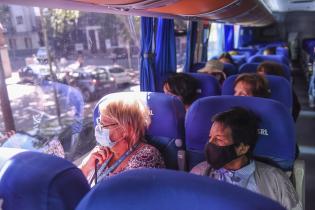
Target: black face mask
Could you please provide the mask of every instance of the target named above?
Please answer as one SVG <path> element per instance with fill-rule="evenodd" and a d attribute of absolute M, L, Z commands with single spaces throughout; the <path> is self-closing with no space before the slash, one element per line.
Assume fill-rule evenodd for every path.
<path fill-rule="evenodd" d="M 218 146 L 209 142 L 205 147 L 205 154 L 207 162 L 215 169 L 217 169 L 221 168 L 226 164 L 230 162 L 238 157 L 235 151 L 235 146 L 234 144 L 227 146 Z"/>

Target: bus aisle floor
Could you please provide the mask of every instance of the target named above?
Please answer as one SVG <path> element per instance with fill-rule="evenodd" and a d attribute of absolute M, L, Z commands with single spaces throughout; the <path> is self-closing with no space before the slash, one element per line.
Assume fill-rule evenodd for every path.
<path fill-rule="evenodd" d="M 306 80 L 303 73 L 301 69 L 297 69 L 293 71 L 294 81 L 293 86 L 296 92 L 300 102 L 301 106 L 301 111 L 298 119 L 296 125 L 296 132 L 297 142 L 299 146 L 300 152 L 299 159 L 305 160 L 306 164 L 306 168 L 305 173 L 306 173 L 306 177 L 305 206 L 305 210 L 310 210 L 314 209 L 315 205 L 315 201 L 312 197 L 315 193 L 315 146 L 314 135 L 313 131 L 315 130 L 315 109 L 309 108 L 308 97 L 308 88 Z"/>

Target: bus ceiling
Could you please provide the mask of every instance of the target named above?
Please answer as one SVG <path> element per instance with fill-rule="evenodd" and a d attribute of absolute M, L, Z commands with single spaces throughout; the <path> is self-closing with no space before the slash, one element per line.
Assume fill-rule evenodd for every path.
<path fill-rule="evenodd" d="M 247 26 L 265 26 L 274 22 L 274 19 L 269 8 L 266 5 L 263 0 L 192 0 L 113 0 L 56 0 L 52 1 L 32 0 L 2 0 L 1 3 L 53 8 L 70 9 L 92 12 L 109 13 L 115 14 L 132 15 L 147 16 L 171 18 L 178 18 L 215 21 L 233 24 L 237 24 Z"/>

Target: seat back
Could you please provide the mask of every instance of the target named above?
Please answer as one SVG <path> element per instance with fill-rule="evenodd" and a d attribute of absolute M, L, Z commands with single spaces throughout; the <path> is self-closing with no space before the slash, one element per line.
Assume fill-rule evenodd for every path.
<path fill-rule="evenodd" d="M 208 142 L 210 128 L 212 124 L 211 119 L 216 114 L 230 109 L 237 106 L 243 107 L 253 111 L 261 120 L 259 127 L 259 138 L 254 151 L 254 157 L 263 158 L 273 163 L 284 170 L 288 170 L 292 169 L 293 164 L 295 157 L 295 132 L 293 119 L 287 109 L 280 103 L 274 100 L 262 98 L 235 96 L 213 96 L 199 99 L 192 104 L 186 115 L 185 128 L 186 136 L 186 147 L 188 159 L 188 166 L 191 168 L 199 162 L 204 161 L 204 156 L 203 152 L 205 144 Z"/>
<path fill-rule="evenodd" d="M 253 56 L 248 59 L 248 63 L 256 63 L 254 62 L 260 63 L 264 61 L 269 61 L 278 62 L 276 63 L 284 64 L 289 66 L 290 62 L 285 56 L 281 55 L 255 55 Z"/>
<path fill-rule="evenodd" d="M 205 62 L 199 62 L 201 63 L 197 63 L 193 64 L 190 70 L 190 72 L 194 73 L 195 72 L 196 72 L 200 69 L 204 68 L 206 64 Z"/>
<path fill-rule="evenodd" d="M 289 52 L 288 48 L 281 47 L 277 47 L 276 50 L 276 54 L 278 55 L 282 55 L 288 58 L 289 58 Z"/>
<path fill-rule="evenodd" d="M 246 63 L 246 59 L 247 59 L 246 55 L 233 55 L 232 57 L 234 61 L 238 68 L 245 63 Z"/>
<path fill-rule="evenodd" d="M 83 196 L 89 191 L 90 187 L 80 169 L 66 160 L 58 157 L 37 152 L 23 152 L 14 156 L 5 163 L 0 172 L 0 198 L 5 199 L 2 208 L 8 210 L 25 209 L 48 210 L 53 210 L 57 209 L 62 210 L 75 209 L 75 208 Z"/>
<path fill-rule="evenodd" d="M 146 132 L 146 138 L 148 142 L 158 148 L 162 154 L 164 158 L 167 168 L 178 169 L 177 158 L 177 152 L 182 149 L 184 149 L 184 129 L 185 109 L 183 104 L 177 97 L 169 95 L 163 93 L 151 92 L 117 92 L 119 93 L 114 93 L 104 96 L 96 105 L 94 109 L 94 125 L 96 125 L 96 120 L 100 115 L 99 108 L 99 104 L 104 101 L 108 99 L 127 98 L 131 97 L 133 98 L 137 98 L 149 107 L 151 114 L 151 123 L 149 127 Z"/>
<path fill-rule="evenodd" d="M 235 65 L 228 63 L 224 63 L 224 67 L 223 70 L 227 77 L 232 76 L 230 75 L 234 75 L 238 73 L 238 71 Z"/>
<path fill-rule="evenodd" d="M 246 63 L 242 65 L 239 69 L 239 74 L 244 73 L 256 73 L 257 71 L 257 69 L 260 64 L 261 63 Z M 290 68 L 287 65 L 283 64 L 279 64 L 281 65 L 284 72 L 284 76 L 289 82 L 291 79 L 291 72 Z"/>
<path fill-rule="evenodd" d="M 217 209 L 244 210 L 266 209 L 271 210 L 284 210 L 284 207 L 268 198 L 239 187 L 220 181 L 201 176 L 180 172 L 162 169 L 138 169 L 119 174 L 106 181 L 100 183 L 89 193 L 85 197 L 78 206 L 76 210 L 90 210 L 107 209 L 116 210 L 120 209 L 137 210 L 151 210 L 172 209 L 189 210 L 196 209 L 200 210 Z"/>
<path fill-rule="evenodd" d="M 195 78 L 198 82 L 198 94 L 197 98 L 201 98 L 202 97 L 220 95 L 221 93 L 221 88 L 219 83 L 217 79 L 213 76 L 208 74 L 200 73 L 187 73 L 191 76 Z"/>
<path fill-rule="evenodd" d="M 267 75 L 266 74 L 266 78 L 268 82 L 270 90 L 271 90 L 271 94 L 270 98 L 280 102 L 290 110 L 292 109 L 292 103 L 293 99 L 292 92 L 292 87 L 290 83 L 284 78 L 279 76 Z M 234 95 L 234 84 L 235 80 L 237 77 L 237 75 L 233 75 L 225 80 L 222 86 L 222 95 Z"/>

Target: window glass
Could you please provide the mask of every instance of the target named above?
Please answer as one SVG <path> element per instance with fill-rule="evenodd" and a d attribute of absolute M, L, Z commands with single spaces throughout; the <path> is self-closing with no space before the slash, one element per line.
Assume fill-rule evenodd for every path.
<path fill-rule="evenodd" d="M 93 122 L 93 109 L 98 100 L 107 94 L 114 92 L 137 90 L 139 85 L 139 81 L 140 17 L 130 16 L 83 12 L 84 11 L 29 7 L 13 5 L 0 5 L 0 22 L 3 26 L 2 30 L 5 43 L 1 53 L 3 56 L 0 71 L 4 71 L 5 75 L 6 89 L 8 93 L 7 104 L 0 109 L 0 137 L 6 133 L 6 128 L 14 126 L 17 136 L 7 139 L 0 139 L 0 146 L 28 148 L 48 153 L 56 153 L 72 161 L 80 157 L 95 146 Z M 13 120 L 7 114 L 10 108 L 12 112 Z M 123 76 L 110 73 L 121 73 L 126 72 Z"/>
<path fill-rule="evenodd" d="M 237 48 L 239 47 L 239 43 L 240 31 L 240 26 L 238 25 L 234 25 L 234 48 L 238 49 Z"/>
<path fill-rule="evenodd" d="M 210 59 L 221 54 L 223 52 L 224 48 L 224 24 L 216 23 L 211 23 L 210 35 L 208 45 L 208 59 Z"/>
<path fill-rule="evenodd" d="M 177 68 L 177 72 L 182 72 L 185 64 L 186 54 L 186 50 L 187 36 L 186 38 L 187 32 L 187 27 L 188 21 L 181 20 L 177 19 L 175 19 L 174 22 L 175 37 L 176 43 L 176 50 Z"/>

